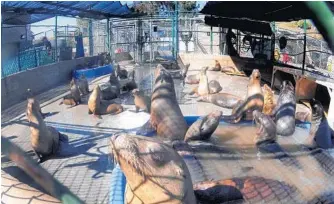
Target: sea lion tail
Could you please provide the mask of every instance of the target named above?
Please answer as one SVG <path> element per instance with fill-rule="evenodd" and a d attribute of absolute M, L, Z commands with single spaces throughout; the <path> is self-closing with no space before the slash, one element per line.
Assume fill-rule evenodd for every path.
<path fill-rule="evenodd" d="M 59 104 L 60 105 L 62 105 L 64 103 L 63 99 Z"/>

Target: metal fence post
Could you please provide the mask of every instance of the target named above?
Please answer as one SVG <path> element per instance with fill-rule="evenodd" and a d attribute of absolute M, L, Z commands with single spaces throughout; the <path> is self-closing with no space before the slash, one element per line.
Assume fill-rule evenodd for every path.
<path fill-rule="evenodd" d="M 57 62 L 57 54 L 58 46 L 57 43 L 58 45 L 57 32 L 58 32 L 57 29 L 58 25 L 57 24 L 57 14 L 55 17 L 55 62 Z"/>
<path fill-rule="evenodd" d="M 92 56 L 93 56 L 93 40 L 92 25 L 92 20 L 89 20 L 89 55 Z"/>
<path fill-rule="evenodd" d="M 302 72 L 302 74 L 304 74 L 305 64 L 306 50 L 306 20 L 304 20 L 304 27 L 303 25 L 304 29 L 304 42 L 303 57 Z"/>
<path fill-rule="evenodd" d="M 175 52 L 175 59 L 177 59 L 179 48 L 179 17 L 178 19 L 179 15 L 179 5 L 178 1 L 175 1 L 175 27 L 176 29 L 175 38 L 176 36 L 175 41 L 176 39 L 175 44 L 176 47 Z"/>

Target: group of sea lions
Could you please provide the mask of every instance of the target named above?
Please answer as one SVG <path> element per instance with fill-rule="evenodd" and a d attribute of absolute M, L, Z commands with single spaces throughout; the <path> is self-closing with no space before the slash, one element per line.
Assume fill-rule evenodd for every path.
<path fill-rule="evenodd" d="M 296 103 L 293 84 L 287 80 L 282 83 L 281 91 L 277 103 L 274 102 L 273 93 L 268 86 L 260 87 L 261 76 L 259 70 L 254 70 L 250 77 L 247 96 L 244 100 L 240 100 L 235 111 L 230 115 L 225 115 L 218 110 L 200 118 L 189 127 L 184 118 L 176 99 L 174 84 L 171 74 L 160 65 L 155 71 L 155 76 L 153 92 L 149 103 L 147 98 L 141 100 L 146 102 L 146 106 L 150 104 L 150 119 L 148 123 L 149 128 L 153 128 L 157 133 L 157 137 L 151 138 L 123 133 L 114 134 L 110 143 L 112 156 L 124 173 L 127 180 L 125 196 L 125 203 L 218 203 L 243 199 L 251 201 L 252 197 L 246 193 L 254 190 L 253 181 L 256 186 L 254 178 L 250 177 L 213 181 L 205 181 L 193 185 L 188 167 L 182 157 L 189 157 L 184 149 L 191 150 L 188 143 L 192 140 L 208 140 L 219 124 L 220 118 L 226 118 L 230 120 L 236 120 L 250 112 L 258 128 L 255 140 L 256 145 L 261 145 L 276 140 L 277 135 L 293 135 L 295 128 L 295 111 Z M 318 128 L 325 120 L 321 104 L 313 99 L 311 103 L 313 115 Z M 317 134 L 312 139 L 318 146 L 325 149 L 325 145 L 321 146 L 322 141 L 326 144 L 325 136 Z M 326 128 L 327 136 L 332 137 Z M 143 127 L 147 128 L 147 123 Z"/>
<path fill-rule="evenodd" d="M 119 97 L 121 88 L 119 80 L 124 78 L 125 73 L 128 80 L 123 86 L 123 91 L 129 92 L 134 90 L 133 94 L 136 98 L 140 98 L 141 94 L 136 92 L 135 74 L 134 70 L 128 73 L 125 69 L 121 69 L 119 65 L 117 65 L 116 72 L 112 72 L 106 86 L 108 89 L 101 90 L 100 86 L 105 85 L 96 85 L 91 92 L 90 92 L 87 78 L 82 74 L 78 79 L 73 78 L 70 82 L 69 91 L 70 93 L 63 97 L 59 105 L 64 104 L 72 107 L 83 103 L 82 98 L 90 93 L 87 104 L 88 110 L 88 114 L 92 114 L 96 117 L 101 119 L 101 115 L 110 114 L 118 114 L 124 111 L 121 104 L 111 103 L 108 101 Z M 38 157 L 38 161 L 41 162 L 58 152 L 60 143 L 68 141 L 67 137 L 57 132 L 55 128 L 46 126 L 44 119 L 46 114 L 42 113 L 39 102 L 33 97 L 30 88 L 28 91 L 26 114 L 30 125 L 31 135 L 31 144 L 34 151 Z M 149 112 L 150 107 L 145 107 L 138 105 L 138 108 L 144 109 Z M 140 104 L 140 102 L 136 103 Z"/>

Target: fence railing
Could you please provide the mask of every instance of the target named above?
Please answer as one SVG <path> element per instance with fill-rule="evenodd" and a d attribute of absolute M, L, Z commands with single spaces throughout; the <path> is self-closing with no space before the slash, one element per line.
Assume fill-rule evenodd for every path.
<path fill-rule="evenodd" d="M 2 78 L 25 70 L 40 66 L 45 65 L 56 62 L 56 56 L 57 56 L 55 48 L 53 48 L 49 50 L 44 50 L 41 48 L 33 48 L 35 49 L 31 49 L 24 51 L 19 52 L 18 55 L 10 59 L 6 60 L 3 61 L 1 71 L 2 69 Z"/>

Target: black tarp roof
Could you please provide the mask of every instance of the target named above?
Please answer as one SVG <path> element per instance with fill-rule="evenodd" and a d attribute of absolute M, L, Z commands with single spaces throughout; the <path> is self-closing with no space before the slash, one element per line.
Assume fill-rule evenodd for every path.
<path fill-rule="evenodd" d="M 273 1 L 208 1 L 201 11 L 201 13 L 209 15 L 214 15 L 229 18 L 245 18 L 254 20 L 265 21 L 289 21 L 307 19 L 312 19 L 312 14 L 306 6 L 303 1 L 281 1 L 277 2 Z M 326 2 L 329 8 L 334 12 L 334 2 Z"/>
<path fill-rule="evenodd" d="M 225 28 L 230 28 L 237 29 L 241 31 L 245 31 L 254 33 L 267 35 L 270 36 L 272 35 L 272 31 L 269 23 L 267 22 L 255 21 L 240 19 L 236 19 L 217 17 L 205 16 L 205 24 L 216 27 L 219 26 Z"/>

